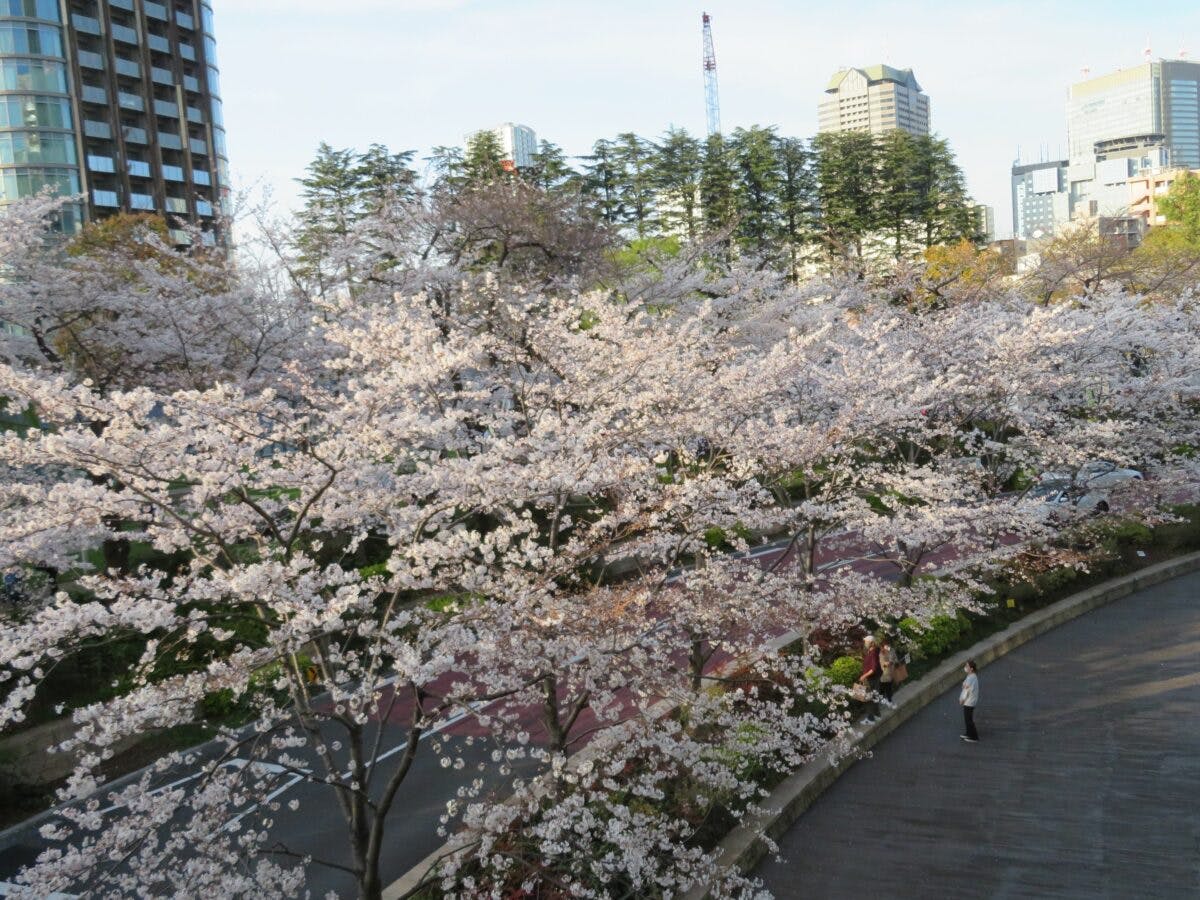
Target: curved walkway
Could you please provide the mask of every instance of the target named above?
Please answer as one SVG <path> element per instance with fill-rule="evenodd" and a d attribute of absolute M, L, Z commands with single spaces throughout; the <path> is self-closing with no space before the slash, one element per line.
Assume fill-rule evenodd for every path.
<path fill-rule="evenodd" d="M 849 769 L 808 809 L 779 842 L 784 861 L 766 860 L 756 871 L 776 897 L 813 899 L 866 897 L 1061 898 L 1200 897 L 1200 574 L 1191 574 L 1142 591 L 1078 618 L 1033 640 L 981 670 L 981 699 L 976 718 L 982 742 L 973 746 L 960 741 L 961 720 L 956 689 L 933 702 L 875 747 L 872 756 Z"/>

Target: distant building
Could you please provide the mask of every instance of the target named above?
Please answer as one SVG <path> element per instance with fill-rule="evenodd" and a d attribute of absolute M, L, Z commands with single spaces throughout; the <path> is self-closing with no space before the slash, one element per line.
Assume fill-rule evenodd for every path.
<path fill-rule="evenodd" d="M 1148 148 L 1166 148 L 1171 166 L 1200 168 L 1200 63 L 1181 60 L 1157 60 L 1076 83 L 1070 86 L 1068 105 L 1068 129 L 1069 155 L 1072 165 L 1096 162 L 1098 154 L 1097 146 L 1123 142 Z M 1106 155 L 1104 146 L 1099 153 Z"/>
<path fill-rule="evenodd" d="M 1036 240 L 1053 235 L 1058 228 L 1071 220 L 1070 196 L 1066 178 L 1068 167 L 1067 159 L 1026 164 L 1014 163 L 1011 172 L 1011 189 L 1013 217 L 1013 235 L 1017 240 Z"/>
<path fill-rule="evenodd" d="M 1130 200 L 1129 180 L 1175 168 L 1188 169 L 1200 168 L 1200 63 L 1178 60 L 1158 60 L 1075 83 L 1069 88 L 1068 123 L 1069 168 L 1067 178 L 1072 218 L 1124 217 Z"/>
<path fill-rule="evenodd" d="M 1190 171 L 1186 169 L 1177 168 L 1144 173 L 1131 177 L 1127 182 L 1129 196 L 1127 209 L 1129 216 L 1141 219 L 1147 227 L 1166 224 L 1166 217 L 1158 211 L 1157 202 L 1168 194 L 1173 184 Z M 1193 171 L 1192 175 L 1200 175 Z"/>
<path fill-rule="evenodd" d="M 977 204 L 974 208 L 978 223 L 977 230 L 986 242 L 990 243 L 995 241 L 995 212 L 993 206 L 982 204 Z"/>
<path fill-rule="evenodd" d="M 528 126 L 507 122 L 490 129 L 497 137 L 503 150 L 505 159 L 519 169 L 531 168 L 533 164 L 533 158 L 537 151 L 537 139 L 534 130 Z"/>
<path fill-rule="evenodd" d="M 899 129 L 918 136 L 930 134 L 930 105 L 928 96 L 923 92 L 911 69 L 898 69 L 882 64 L 859 68 L 843 69 L 834 74 L 825 90 L 825 98 L 819 103 L 819 132 L 865 131 L 874 134 L 880 134 Z"/>

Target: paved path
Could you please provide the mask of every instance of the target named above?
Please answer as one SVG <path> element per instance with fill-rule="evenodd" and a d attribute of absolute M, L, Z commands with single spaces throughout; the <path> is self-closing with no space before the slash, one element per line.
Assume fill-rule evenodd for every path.
<path fill-rule="evenodd" d="M 855 764 L 801 818 L 780 842 L 784 862 L 768 860 L 756 871 L 777 898 L 831 898 L 1200 898 L 1200 573 L 1154 587 L 1077 619 L 1027 644 L 980 671 L 979 745 L 960 742 L 961 718 L 955 690 L 934 702 L 876 747 L 873 758 Z"/>

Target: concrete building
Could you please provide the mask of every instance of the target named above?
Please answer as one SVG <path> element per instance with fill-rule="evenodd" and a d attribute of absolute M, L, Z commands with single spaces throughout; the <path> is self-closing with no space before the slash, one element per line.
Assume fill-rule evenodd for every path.
<path fill-rule="evenodd" d="M 978 222 L 978 231 L 989 244 L 995 241 L 996 237 L 995 222 L 995 211 L 992 206 L 983 204 L 977 204 L 974 209 Z"/>
<path fill-rule="evenodd" d="M 537 139 L 534 130 L 527 126 L 507 122 L 490 129 L 499 140 L 506 159 L 519 169 L 532 167 L 533 163 L 533 158 L 537 151 Z"/>
<path fill-rule="evenodd" d="M 1190 171 L 1186 169 L 1174 168 L 1139 174 L 1127 180 L 1129 196 L 1127 208 L 1129 216 L 1141 219 L 1147 227 L 1166 224 L 1166 217 L 1158 211 L 1157 202 L 1168 194 L 1173 184 Z M 1200 175 L 1200 172 L 1191 171 L 1192 175 Z"/>
<path fill-rule="evenodd" d="M 171 220 L 212 225 L 229 193 L 228 162 L 219 87 L 211 2 L 205 0 L 0 0 L 0 206 L 50 186 L 62 194 L 82 194 L 86 200 L 63 218 L 62 229 L 73 232 L 81 221 L 119 212 L 163 213 Z"/>
<path fill-rule="evenodd" d="M 1162 59 L 1071 84 L 1067 108 L 1069 157 L 1068 186 L 1073 217 L 1124 216 L 1129 202 L 1129 180 L 1173 168 L 1200 168 L 1200 63 Z"/>
<path fill-rule="evenodd" d="M 860 68 L 843 69 L 834 74 L 825 90 L 825 97 L 818 106 L 819 132 L 867 131 L 873 134 L 881 134 L 898 129 L 918 136 L 930 134 L 930 101 L 917 82 L 911 69 L 898 69 L 881 64 Z"/>
<path fill-rule="evenodd" d="M 1028 241 L 1048 237 L 1071 219 L 1070 195 L 1067 186 L 1068 160 L 1057 160 L 1024 164 L 1015 162 L 1011 171 L 1011 192 L 1013 216 L 1013 234 L 1016 239 Z"/>

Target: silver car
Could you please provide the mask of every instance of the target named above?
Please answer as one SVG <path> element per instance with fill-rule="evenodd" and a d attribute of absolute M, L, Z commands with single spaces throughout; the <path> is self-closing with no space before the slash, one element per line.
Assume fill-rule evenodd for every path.
<path fill-rule="evenodd" d="M 1144 475 L 1138 470 L 1120 467 L 1108 461 L 1092 461 L 1085 464 L 1074 474 L 1062 472 L 1044 473 L 1029 493 L 1030 498 L 1055 506 L 1072 505 L 1082 511 L 1107 512 L 1110 508 L 1109 498 L 1113 489 L 1123 483 L 1133 480 L 1142 480 Z"/>

